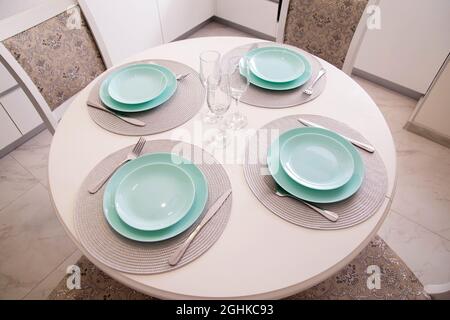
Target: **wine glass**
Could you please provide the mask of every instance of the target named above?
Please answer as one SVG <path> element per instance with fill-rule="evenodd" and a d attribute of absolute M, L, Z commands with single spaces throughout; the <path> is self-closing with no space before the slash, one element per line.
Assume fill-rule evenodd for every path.
<path fill-rule="evenodd" d="M 228 74 L 222 74 L 218 75 L 213 75 L 208 77 L 207 82 L 207 103 L 210 110 L 214 115 L 218 124 L 218 132 L 209 143 L 213 144 L 221 148 L 225 147 L 227 143 L 227 135 L 225 126 L 223 124 L 223 116 L 228 110 L 230 106 L 231 102 L 231 96 L 229 76 Z"/>
<path fill-rule="evenodd" d="M 238 111 L 239 102 L 243 94 L 245 93 L 249 86 L 248 73 L 249 75 L 248 59 L 247 57 L 236 56 L 230 58 L 228 62 L 227 69 L 228 74 L 229 72 L 230 82 L 231 94 L 236 103 L 236 111 L 226 118 L 226 126 L 231 129 L 236 130 L 240 129 L 246 126 L 248 122 L 247 117 Z"/>
<path fill-rule="evenodd" d="M 205 51 L 200 54 L 200 79 L 202 84 L 206 89 L 208 77 L 213 76 L 218 77 L 220 73 L 220 59 L 221 55 L 218 51 L 208 50 L 210 51 Z M 205 114 L 203 114 L 203 121 L 208 124 L 215 124 L 217 121 L 217 117 L 209 111 Z"/>

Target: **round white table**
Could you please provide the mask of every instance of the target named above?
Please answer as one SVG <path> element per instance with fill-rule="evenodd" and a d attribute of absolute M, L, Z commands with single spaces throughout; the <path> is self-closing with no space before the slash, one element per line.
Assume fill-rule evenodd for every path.
<path fill-rule="evenodd" d="M 396 179 L 396 157 L 394 143 L 389 129 L 378 107 L 363 89 L 347 75 L 325 61 L 321 61 L 328 72 L 327 87 L 320 97 L 301 106 L 283 109 L 264 109 L 241 104 L 239 110 L 247 115 L 250 128 L 258 128 L 274 119 L 293 114 L 315 114 L 327 116 L 346 123 L 363 134 L 379 152 L 386 166 L 388 175 L 388 188 L 385 201 L 379 210 L 368 220 L 351 228 L 335 231 L 320 231 L 303 228 L 284 221 L 265 208 L 252 193 L 245 180 L 241 164 L 224 164 L 233 188 L 233 202 L 230 220 L 219 240 L 203 255 L 191 263 L 177 270 L 155 275 L 136 275 L 119 272 L 104 265 L 91 256 L 81 245 L 74 230 L 73 216 L 77 192 L 83 180 L 98 162 L 115 151 L 136 142 L 138 138 L 113 134 L 96 125 L 89 117 L 85 103 L 92 84 L 81 92 L 69 107 L 61 121 L 52 142 L 49 159 L 49 184 L 56 212 L 64 228 L 83 253 L 97 266 L 119 282 L 154 297 L 174 299 L 232 299 L 247 298 L 251 299 L 282 298 L 306 289 L 326 279 L 350 262 L 368 243 L 380 227 L 389 210 Z M 200 53 L 205 50 L 216 50 L 223 53 L 239 45 L 261 41 L 257 39 L 232 37 L 212 37 L 180 41 L 149 49 L 127 60 L 126 62 L 149 58 L 174 60 L 182 62 L 198 70 Z M 193 133 L 201 120 L 199 114 L 177 129 L 145 137 L 149 140 L 173 138 L 183 139 L 179 129 Z M 202 110 L 207 109 L 206 102 Z"/>

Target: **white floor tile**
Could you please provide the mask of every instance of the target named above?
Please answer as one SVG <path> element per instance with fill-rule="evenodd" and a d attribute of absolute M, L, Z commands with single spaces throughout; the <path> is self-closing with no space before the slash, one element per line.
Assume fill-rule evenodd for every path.
<path fill-rule="evenodd" d="M 65 233 L 56 216 L 51 205 L 47 189 L 40 184 L 39 183 L 0 212 L 0 299 L 18 299 L 23 297 L 63 261 L 77 249 Z"/>
<path fill-rule="evenodd" d="M 36 178 L 43 184 L 47 186 L 48 182 L 47 172 L 48 158 L 52 136 L 47 129 L 43 131 L 13 151 L 10 155 L 14 158 L 24 167 Z"/>
<path fill-rule="evenodd" d="M 0 210 L 9 204 L 20 196 L 32 187 L 38 183 L 38 180 L 24 168 L 13 158 L 9 155 L 6 156 L 0 159 Z"/>
<path fill-rule="evenodd" d="M 66 275 L 67 267 L 75 264 L 82 257 L 82 253 L 77 249 L 62 263 L 43 280 L 26 295 L 23 299 L 30 300 L 45 300 L 57 285 Z"/>
<path fill-rule="evenodd" d="M 379 234 L 388 244 L 402 259 L 421 281 L 424 285 L 445 283 L 450 282 L 450 241 L 447 240 L 435 234 L 414 222 L 393 211 L 392 210 L 379 232 Z"/>

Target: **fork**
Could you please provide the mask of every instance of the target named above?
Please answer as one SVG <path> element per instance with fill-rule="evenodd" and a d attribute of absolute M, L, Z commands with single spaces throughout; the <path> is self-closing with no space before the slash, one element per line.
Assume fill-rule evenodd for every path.
<path fill-rule="evenodd" d="M 305 93 L 307 95 L 312 95 L 313 93 L 313 89 L 317 82 L 326 74 L 326 70 L 323 68 L 321 68 L 316 78 L 310 86 L 302 92 Z"/>
<path fill-rule="evenodd" d="M 140 137 L 140 138 L 132 150 L 127 154 L 126 158 L 112 169 L 110 173 L 105 176 L 99 181 L 88 189 L 89 193 L 94 194 L 100 190 L 101 188 L 116 171 L 123 165 L 129 161 L 136 159 L 141 153 L 146 142 L 146 141 L 144 137 Z"/>
<path fill-rule="evenodd" d="M 320 214 L 327 219 L 333 222 L 336 222 L 339 218 L 338 214 L 335 213 L 331 211 L 325 210 L 317 207 L 309 203 L 290 194 L 279 186 L 277 185 L 275 192 L 277 196 L 282 197 L 288 197 L 292 198 L 301 202 L 313 210 Z"/>

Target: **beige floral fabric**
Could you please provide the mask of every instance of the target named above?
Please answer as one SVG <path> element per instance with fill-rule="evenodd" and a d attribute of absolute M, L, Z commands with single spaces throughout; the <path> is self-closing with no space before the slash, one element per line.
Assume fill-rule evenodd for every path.
<path fill-rule="evenodd" d="M 37 87 L 52 110 L 53 110 L 89 84 L 95 78 L 105 70 L 105 66 L 95 42 L 83 16 L 77 6 L 17 35 L 5 40 L 3 43 L 27 73 Z"/>
<path fill-rule="evenodd" d="M 424 291 L 422 284 L 405 264 L 389 247 L 380 237 L 376 237 L 370 243 L 354 260 L 338 273 L 314 287 L 288 298 L 292 300 L 300 300 L 351 299 L 365 299 L 370 300 L 381 299 L 400 300 L 398 299 L 425 300 L 431 299 Z M 98 269 L 83 256 L 77 263 L 81 270 L 81 289 L 67 290 L 66 279 L 61 281 L 49 296 L 49 299 L 55 300 L 120 299 L 145 300 L 154 298 L 140 293 L 117 282 Z M 368 289 L 367 280 L 370 275 L 367 272 L 367 268 L 374 265 L 380 267 L 380 288 Z"/>
<path fill-rule="evenodd" d="M 284 34 L 284 42 L 288 44 L 296 46 L 322 58 L 339 68 L 342 69 L 346 55 L 356 29 L 367 5 L 368 0 L 291 0 L 289 5 Z"/>

